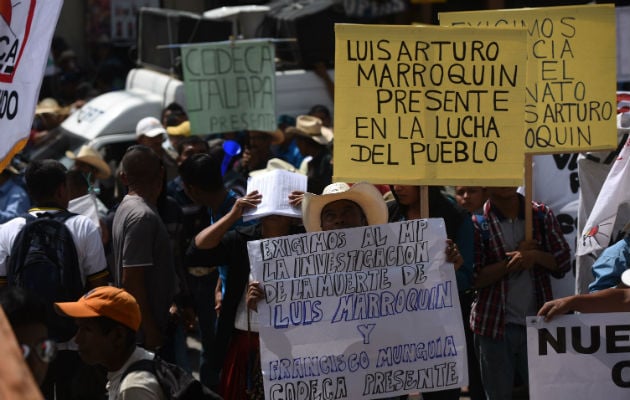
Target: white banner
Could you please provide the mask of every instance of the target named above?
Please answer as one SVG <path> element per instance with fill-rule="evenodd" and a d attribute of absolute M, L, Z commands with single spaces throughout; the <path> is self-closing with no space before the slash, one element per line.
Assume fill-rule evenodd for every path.
<path fill-rule="evenodd" d="M 580 256 L 606 248 L 609 244 L 613 235 L 619 207 L 630 202 L 630 139 L 628 139 L 613 164 L 608 174 L 586 223 L 578 242 L 576 254 Z M 618 127 L 629 126 L 624 129 L 630 131 L 630 113 L 618 114 Z M 627 117 L 629 120 L 627 125 L 621 122 Z M 625 226 L 626 221 L 622 221 Z"/>
<path fill-rule="evenodd" d="M 27 0 L 8 3 L 8 7 L 0 7 L 0 172 L 10 160 L 25 144 L 30 132 L 40 88 L 50 49 L 50 45 L 62 4 L 62 0 L 48 0 L 44 1 Z"/>
<path fill-rule="evenodd" d="M 349 229 L 320 232 L 249 242 L 248 247 L 253 274 L 264 286 L 267 299 L 258 305 L 261 357 L 266 399 L 309 399 L 332 398 L 338 399 L 381 398 L 412 392 L 429 392 L 468 385 L 465 340 L 453 265 L 445 262 L 445 230 L 443 219 L 428 219 Z"/>
<path fill-rule="evenodd" d="M 547 323 L 537 317 L 527 317 L 527 328 L 529 377 L 530 400 L 564 399 L 581 400 L 604 399 L 608 400 L 627 399 L 630 391 L 630 313 L 607 313 L 605 314 L 580 314 L 561 316 Z"/>

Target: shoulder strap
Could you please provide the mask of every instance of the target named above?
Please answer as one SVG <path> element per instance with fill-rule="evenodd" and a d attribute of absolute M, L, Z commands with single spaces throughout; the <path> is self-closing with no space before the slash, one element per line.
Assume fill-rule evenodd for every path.
<path fill-rule="evenodd" d="M 49 218 L 62 222 L 64 222 L 70 218 L 79 215 L 66 210 L 63 210 L 56 213 L 44 213 L 37 217 L 44 216 L 49 216 Z"/>
<path fill-rule="evenodd" d="M 24 218 L 27 223 L 33 221 L 40 219 L 53 219 L 58 221 L 63 222 L 74 216 L 78 215 L 78 214 L 65 210 L 61 210 L 54 213 L 46 212 L 42 212 L 34 215 L 29 212 L 19 215 Z"/>
<path fill-rule="evenodd" d="M 472 217 L 478 224 L 480 228 L 481 232 L 482 238 L 485 242 L 489 241 L 490 235 L 488 223 L 487 218 L 482 214 L 473 214 Z"/>
<path fill-rule="evenodd" d="M 139 371 L 144 371 L 153 373 L 155 375 L 156 370 L 155 369 L 155 360 L 143 359 L 135 362 L 130 365 L 123 373 L 121 377 L 121 383 L 129 373 Z"/>
<path fill-rule="evenodd" d="M 37 219 L 37 217 L 33 215 L 28 212 L 26 212 L 22 214 L 19 216 L 25 219 L 25 223 L 27 223 L 29 222 Z"/>

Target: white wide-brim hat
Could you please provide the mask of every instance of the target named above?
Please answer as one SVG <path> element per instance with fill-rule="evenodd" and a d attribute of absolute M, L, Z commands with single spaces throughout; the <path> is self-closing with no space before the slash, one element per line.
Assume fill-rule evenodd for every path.
<path fill-rule="evenodd" d="M 364 182 L 359 182 L 350 187 L 347 183 L 334 183 L 326 187 L 321 195 L 317 195 L 310 193 L 305 193 L 302 205 L 303 224 L 307 232 L 321 231 L 321 215 L 323 208 L 328 204 L 340 200 L 349 200 L 358 204 L 366 217 L 368 225 L 378 225 L 388 223 L 388 209 L 382 195 L 378 189 L 370 183 Z"/>
<path fill-rule="evenodd" d="M 301 173 L 296 167 L 284 160 L 277 158 L 272 158 L 267 161 L 266 168 L 252 171 L 249 172 L 249 176 L 251 177 L 259 175 L 275 170 L 285 170 L 290 172 Z"/>

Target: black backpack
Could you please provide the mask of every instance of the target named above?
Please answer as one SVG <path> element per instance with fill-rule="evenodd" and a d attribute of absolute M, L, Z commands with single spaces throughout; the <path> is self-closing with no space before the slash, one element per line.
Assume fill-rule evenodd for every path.
<path fill-rule="evenodd" d="M 7 264 L 7 277 L 9 285 L 21 287 L 37 294 L 45 303 L 48 311 L 50 336 L 57 341 L 66 341 L 73 337 L 77 329 L 72 319 L 62 317 L 56 314 L 53 307 L 54 302 L 75 301 L 84 294 L 84 287 L 81 278 L 76 248 L 72 235 L 64 223 L 69 218 L 76 215 L 67 211 L 62 211 L 55 213 L 42 213 L 35 217 L 30 214 L 23 215 L 27 222 L 15 238 Z"/>
<path fill-rule="evenodd" d="M 137 361 L 133 363 L 126 369 L 121 378 L 121 382 L 129 373 L 137 371 L 147 371 L 155 375 L 163 391 L 166 398 L 170 400 L 222 400 L 220 396 L 209 389 L 196 379 L 189 373 L 177 365 L 169 363 L 156 355 L 153 360 L 146 359 Z"/>

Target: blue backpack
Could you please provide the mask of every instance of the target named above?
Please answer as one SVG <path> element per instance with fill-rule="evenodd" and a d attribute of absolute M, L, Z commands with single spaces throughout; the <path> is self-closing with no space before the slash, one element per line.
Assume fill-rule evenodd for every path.
<path fill-rule="evenodd" d="M 56 314 L 53 307 L 54 302 L 75 301 L 83 295 L 84 287 L 81 278 L 76 248 L 72 235 L 64 223 L 69 218 L 76 215 L 67 211 L 62 211 L 55 213 L 43 213 L 35 217 L 30 214 L 23 215 L 27 222 L 15 238 L 7 264 L 7 277 L 9 285 L 21 287 L 38 295 L 46 303 L 50 324 L 49 329 L 51 337 L 58 341 L 68 341 L 76 332 L 76 327 L 72 319 L 62 317 Z"/>

